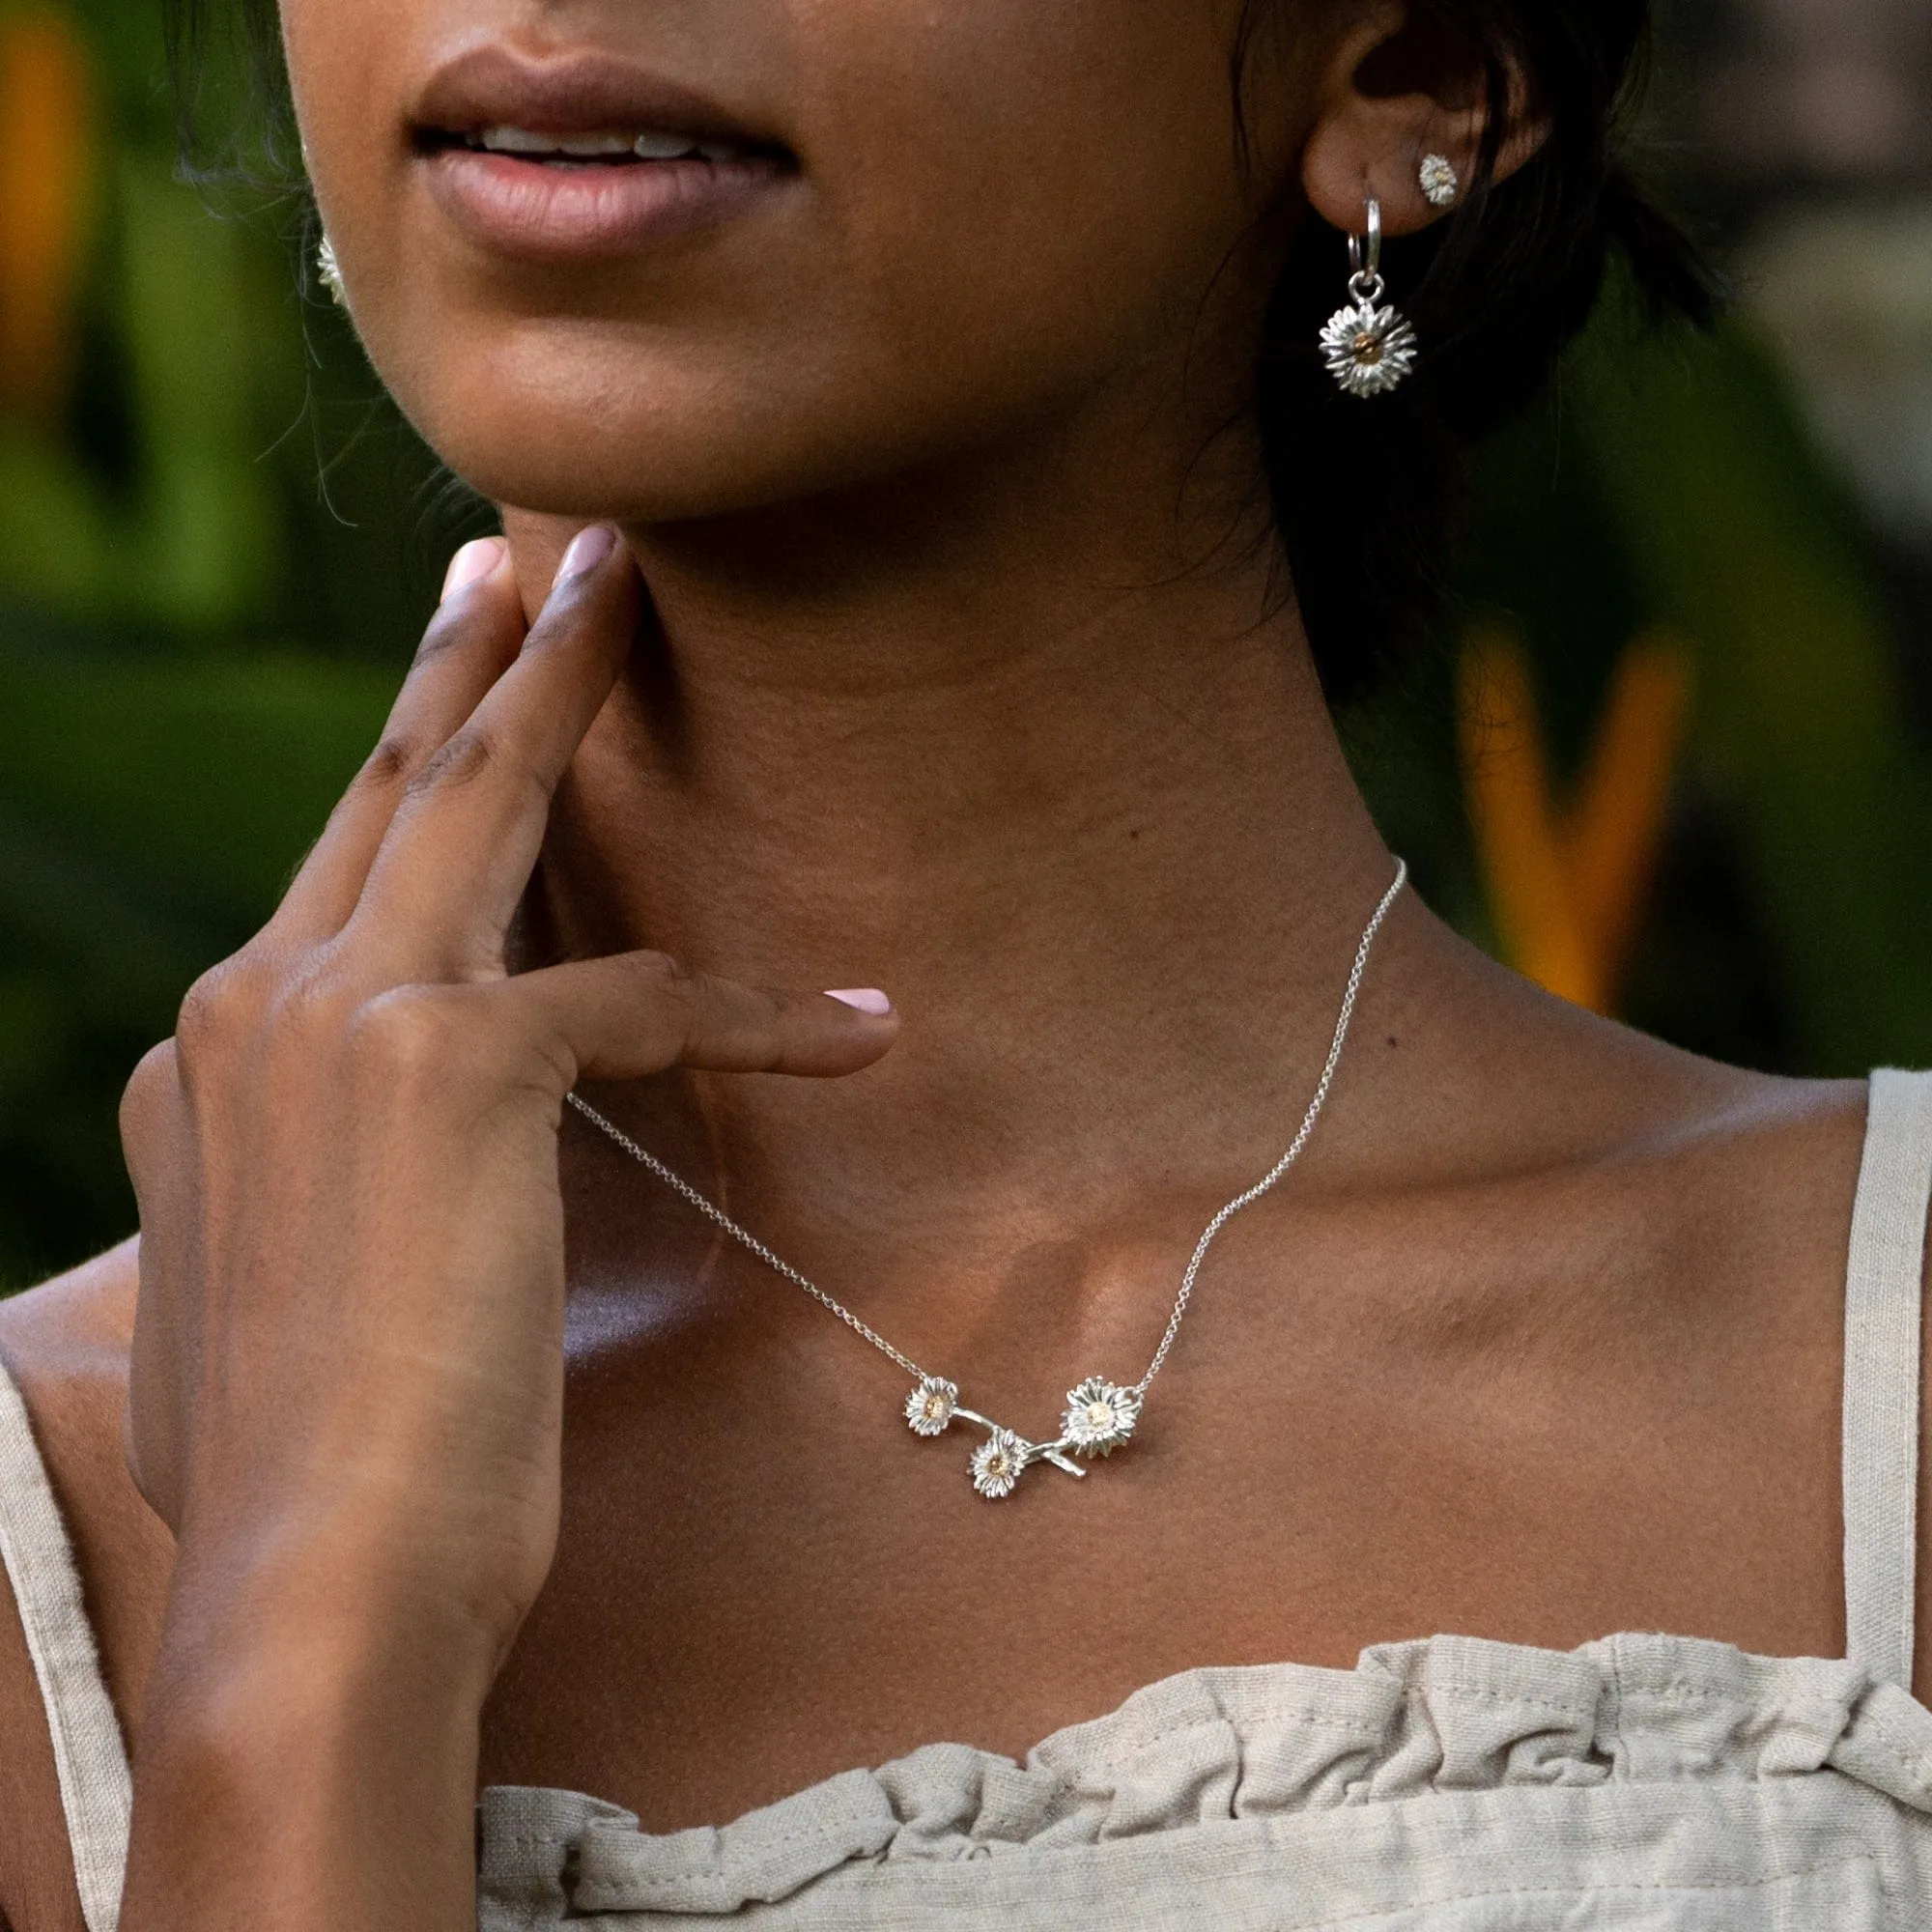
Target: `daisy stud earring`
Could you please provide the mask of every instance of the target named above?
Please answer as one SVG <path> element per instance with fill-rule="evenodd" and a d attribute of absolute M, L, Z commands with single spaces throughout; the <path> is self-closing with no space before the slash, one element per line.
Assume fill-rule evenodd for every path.
<path fill-rule="evenodd" d="M 315 262 L 318 280 L 337 306 L 348 309 L 348 298 L 346 287 L 332 242 L 325 230 L 317 245 Z"/>
<path fill-rule="evenodd" d="M 1460 193 L 1460 179 L 1454 166 L 1446 156 L 1430 152 L 1422 156 L 1417 169 L 1418 185 L 1426 200 L 1433 208 L 1445 209 L 1454 206 Z"/>
<path fill-rule="evenodd" d="M 1365 400 L 1395 388 L 1413 369 L 1417 345 L 1413 326 L 1391 305 L 1383 304 L 1384 286 L 1379 270 L 1381 244 L 1380 203 L 1371 195 L 1365 202 L 1365 235 L 1347 238 L 1351 271 L 1347 288 L 1352 301 L 1336 310 L 1320 334 L 1326 369 L 1345 392 Z"/>

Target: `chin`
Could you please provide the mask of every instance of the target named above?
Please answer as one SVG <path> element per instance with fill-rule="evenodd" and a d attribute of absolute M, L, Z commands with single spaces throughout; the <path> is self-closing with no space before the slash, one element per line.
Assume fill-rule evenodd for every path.
<path fill-rule="evenodd" d="M 668 425 L 656 416 L 637 423 L 533 412 L 522 418 L 508 410 L 489 422 L 468 422 L 446 435 L 426 437 L 441 461 L 468 486 L 490 500 L 532 513 L 584 521 L 654 524 L 720 518 L 838 494 L 881 478 L 879 451 L 794 448 L 756 425 L 703 419 Z"/>
<path fill-rule="evenodd" d="M 643 524 L 721 517 L 833 496 L 959 459 L 1026 411 L 1011 397 L 918 395 L 878 369 L 844 382 L 797 354 L 781 369 L 759 356 L 753 367 L 697 353 L 680 358 L 625 350 L 586 357 L 582 343 L 533 329 L 511 344 L 381 370 L 404 411 L 440 459 L 467 485 L 493 501 L 542 515 Z"/>
<path fill-rule="evenodd" d="M 781 480 L 758 475 L 751 463 L 734 460 L 729 439 L 666 432 L 658 422 L 634 425 L 546 412 L 505 410 L 443 432 L 418 424 L 438 457 L 467 486 L 491 501 L 534 513 L 584 522 L 659 523 L 728 514 L 785 495 Z"/>

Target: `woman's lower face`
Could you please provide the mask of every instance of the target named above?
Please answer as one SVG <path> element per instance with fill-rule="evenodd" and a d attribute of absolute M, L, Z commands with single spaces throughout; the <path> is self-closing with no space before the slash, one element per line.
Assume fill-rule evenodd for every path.
<path fill-rule="evenodd" d="M 1252 339 L 1278 254 L 1260 217 L 1280 199 L 1309 87 L 1251 85 L 1238 130 L 1230 65 L 1239 27 L 1234 0 L 283 0 L 284 36 L 311 176 L 359 331 L 378 371 L 428 441 L 463 479 L 499 502 L 565 517 L 658 522 L 783 503 L 1009 445 L 1107 397 L 1212 417 L 1247 380 L 1235 346 Z"/>

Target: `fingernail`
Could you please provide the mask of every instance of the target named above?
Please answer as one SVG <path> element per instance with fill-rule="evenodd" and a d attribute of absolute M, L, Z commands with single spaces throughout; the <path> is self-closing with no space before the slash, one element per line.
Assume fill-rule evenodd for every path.
<path fill-rule="evenodd" d="M 871 1016 L 885 1016 L 893 1011 L 892 1001 L 885 992 L 874 988 L 830 989 L 825 996 L 834 999 Z"/>
<path fill-rule="evenodd" d="M 450 561 L 443 584 L 440 601 L 445 603 L 460 592 L 490 575 L 500 561 L 505 550 L 504 540 L 499 537 L 487 537 L 466 543 L 456 553 Z"/>
<path fill-rule="evenodd" d="M 574 539 L 565 553 L 557 572 L 554 587 L 558 586 L 596 568 L 611 554 L 617 540 L 615 531 L 610 525 L 596 525 L 583 530 Z"/>

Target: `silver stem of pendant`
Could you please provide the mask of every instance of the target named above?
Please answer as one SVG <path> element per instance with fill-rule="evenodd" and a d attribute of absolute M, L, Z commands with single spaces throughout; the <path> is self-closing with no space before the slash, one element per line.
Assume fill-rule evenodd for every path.
<path fill-rule="evenodd" d="M 1296 1134 L 1285 1152 L 1262 1179 L 1224 1206 L 1204 1229 L 1188 1264 L 1161 1340 L 1146 1372 L 1130 1392 L 1143 1399 L 1166 1361 L 1189 1306 L 1201 1266 L 1212 1242 L 1230 1219 L 1273 1188 L 1298 1159 L 1325 1105 L 1341 1059 L 1372 948 L 1407 877 L 1406 863 L 1398 859 L 1396 874 L 1363 932 L 1355 953 L 1325 1064 Z M 690 1183 L 573 1092 L 565 1096 L 571 1106 L 680 1197 L 780 1275 L 797 1286 L 916 1380 L 927 1379 L 926 1372 L 845 1306 L 783 1260 Z M 1029 1459 L 1048 1460 L 1072 1474 L 1085 1476 L 1085 1469 L 1060 1454 L 1062 1442 L 1028 1445 Z M 1379 253 L 1379 208 L 1370 202 L 1371 263 Z M 990 1429 L 997 1426 L 973 1411 L 955 1406 L 953 1414 Z"/>
<path fill-rule="evenodd" d="M 1063 1453 L 1070 1446 L 1065 1436 L 1049 1443 L 1035 1443 L 1021 1437 L 1026 1464 L 1041 1459 L 1069 1474 L 1084 1479 L 1088 1470 Z M 952 1412 L 952 1419 L 976 1424 L 991 1434 L 1002 1427 L 979 1412 L 956 1405 Z"/>

